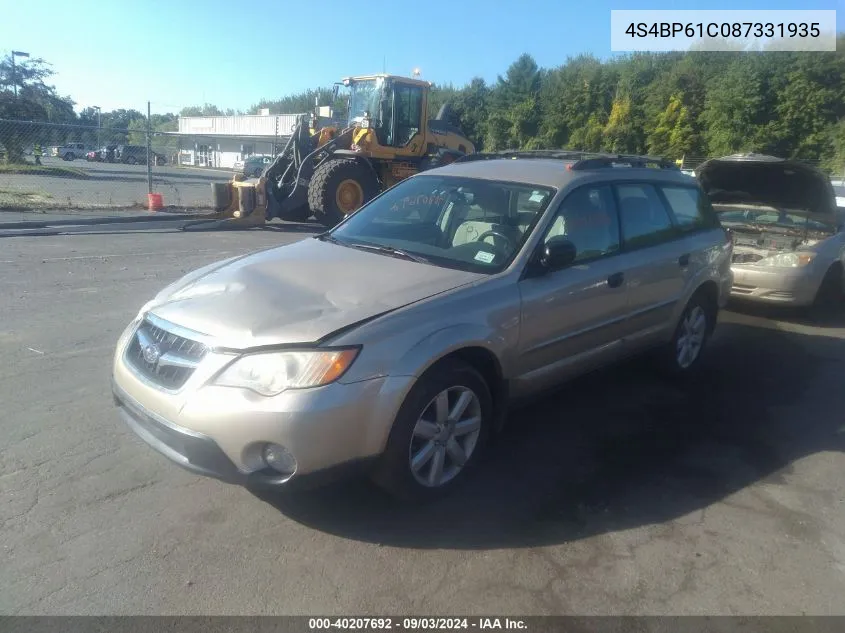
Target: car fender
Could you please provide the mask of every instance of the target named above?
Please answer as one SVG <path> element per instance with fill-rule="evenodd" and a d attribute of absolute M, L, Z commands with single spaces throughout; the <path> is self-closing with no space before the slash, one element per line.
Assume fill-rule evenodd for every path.
<path fill-rule="evenodd" d="M 406 376 L 418 378 L 435 364 L 448 355 L 463 348 L 475 347 L 484 349 L 496 358 L 503 374 L 502 358 L 507 348 L 507 342 L 503 336 L 497 333 L 491 328 L 479 324 L 467 323 L 458 323 L 440 329 L 427 335 L 406 351 L 394 365 L 391 375 Z"/>

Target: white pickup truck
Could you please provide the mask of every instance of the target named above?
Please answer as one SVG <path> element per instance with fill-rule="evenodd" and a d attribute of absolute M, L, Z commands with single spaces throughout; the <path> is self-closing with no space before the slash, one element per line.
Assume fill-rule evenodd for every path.
<path fill-rule="evenodd" d="M 53 155 L 67 161 L 72 161 L 76 158 L 84 158 L 89 150 L 84 143 L 68 143 L 66 144 L 55 148 Z"/>

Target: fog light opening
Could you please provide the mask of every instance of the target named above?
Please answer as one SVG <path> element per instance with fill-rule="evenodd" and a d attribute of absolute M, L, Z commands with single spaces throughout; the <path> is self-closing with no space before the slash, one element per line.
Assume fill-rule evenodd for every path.
<path fill-rule="evenodd" d="M 297 463 L 293 455 L 283 446 L 276 444 L 268 444 L 263 447 L 262 457 L 267 466 L 284 475 L 291 475 L 296 471 Z"/>

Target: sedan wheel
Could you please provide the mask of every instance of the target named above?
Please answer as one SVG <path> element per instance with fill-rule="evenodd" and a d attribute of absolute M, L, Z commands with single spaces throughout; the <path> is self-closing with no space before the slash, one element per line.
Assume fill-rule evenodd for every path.
<path fill-rule="evenodd" d="M 410 443 L 409 464 L 414 477 L 420 484 L 429 487 L 438 487 L 447 483 L 456 477 L 472 455 L 477 444 L 481 429 L 481 405 L 477 395 L 467 387 L 454 387 L 442 391 L 430 402 L 416 423 Z"/>
<path fill-rule="evenodd" d="M 374 481 L 391 494 L 402 499 L 426 499 L 442 495 L 468 477 L 468 473 L 478 462 L 493 419 L 493 402 L 489 386 L 477 370 L 467 364 L 450 359 L 437 364 L 420 377 L 405 399 L 391 429 L 386 448 L 373 473 Z"/>

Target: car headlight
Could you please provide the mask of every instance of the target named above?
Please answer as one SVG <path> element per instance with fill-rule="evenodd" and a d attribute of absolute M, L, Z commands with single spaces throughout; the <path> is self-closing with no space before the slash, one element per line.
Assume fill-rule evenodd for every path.
<path fill-rule="evenodd" d="M 340 378 L 352 364 L 358 354 L 358 349 L 293 351 L 248 354 L 239 358 L 227 367 L 214 381 L 216 385 L 249 389 L 263 396 L 275 396 L 289 389 L 304 389 L 326 385 Z"/>
<path fill-rule="evenodd" d="M 811 252 L 791 252 L 787 253 L 783 253 L 762 259 L 754 263 L 757 266 L 790 268 L 807 266 L 815 257 L 815 253 Z"/>

